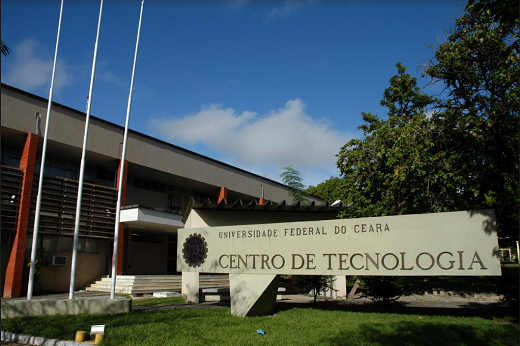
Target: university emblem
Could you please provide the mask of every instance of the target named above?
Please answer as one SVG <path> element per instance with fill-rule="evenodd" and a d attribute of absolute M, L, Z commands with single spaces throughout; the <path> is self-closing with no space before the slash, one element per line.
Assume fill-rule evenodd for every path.
<path fill-rule="evenodd" d="M 189 236 L 185 241 L 183 245 L 183 257 L 186 263 L 191 267 L 199 267 L 205 260 L 207 256 L 208 247 L 206 242 L 204 238 L 199 234 L 194 233 Z"/>

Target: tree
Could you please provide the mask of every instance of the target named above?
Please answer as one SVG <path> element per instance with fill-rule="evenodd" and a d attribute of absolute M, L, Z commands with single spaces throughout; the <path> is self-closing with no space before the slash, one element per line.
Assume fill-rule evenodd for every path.
<path fill-rule="evenodd" d="M 438 168 L 442 166 L 442 158 L 433 154 L 432 123 L 428 116 L 428 106 L 432 104 L 434 99 L 420 91 L 415 78 L 406 73 L 403 65 L 396 63 L 398 74 L 390 79 L 390 87 L 385 90 L 381 103 L 388 111 L 386 120 L 370 113 L 362 113 L 365 124 L 359 126 L 365 136 L 361 139 L 354 139 L 346 143 L 339 152 L 337 164 L 343 179 L 343 189 L 342 200 L 350 205 L 344 216 L 353 217 L 365 217 L 425 212 L 442 210 L 442 188 Z"/>
<path fill-rule="evenodd" d="M 337 177 L 331 177 L 325 181 L 326 182 L 321 183 L 316 186 L 310 186 L 306 189 L 306 193 L 320 198 L 327 202 L 332 203 L 336 201 L 341 199 L 343 187 L 343 183 L 344 183 L 342 179 Z"/>
<path fill-rule="evenodd" d="M 388 304 L 400 298 L 403 293 L 402 284 L 401 282 L 403 278 L 402 277 L 384 276 L 364 276 L 362 279 L 367 287 L 368 291 L 368 295 L 373 301 L 384 304 Z"/>
<path fill-rule="evenodd" d="M 466 14 L 457 19 L 455 27 L 445 42 L 438 47 L 426 70 L 427 75 L 446 86 L 444 97 L 438 100 L 439 113 L 432 119 L 438 132 L 436 145 L 450 158 L 451 174 L 459 178 L 459 198 L 453 209 L 495 209 L 499 234 L 503 242 L 517 241 L 519 218 L 519 142 L 520 76 L 520 45 L 518 38 L 520 23 L 518 16 L 518 1 L 513 0 L 489 1 L 476 1 L 470 0 L 466 7 Z"/>
<path fill-rule="evenodd" d="M 418 87 L 415 79 L 406 73 L 403 65 L 397 64 L 398 74 L 390 79 L 390 87 L 385 90 L 381 104 L 388 109 L 387 120 L 369 113 L 362 113 L 364 124 L 359 127 L 364 133 L 364 138 L 351 140 L 339 151 L 337 164 L 344 182 L 342 200 L 353 205 L 344 213 L 344 217 L 363 217 L 399 214 L 465 210 L 495 209 L 499 240 L 504 247 L 518 240 L 519 208 L 519 158 L 520 60 L 520 44 L 518 40 L 520 21 L 517 16 L 508 15 L 510 8 L 519 8 L 515 1 L 505 0 L 505 4 L 497 1 L 470 1 L 466 7 L 466 13 L 459 18 L 446 41 L 439 46 L 425 71 L 425 76 L 445 85 L 445 90 L 436 98 L 424 94 Z"/>
<path fill-rule="evenodd" d="M 292 166 L 282 167 L 282 172 L 280 176 L 282 179 L 283 184 L 287 185 L 289 189 L 289 195 L 293 198 L 293 202 L 300 202 L 304 203 L 308 201 L 307 195 L 305 191 L 305 186 L 303 183 L 303 179 L 299 171 L 295 169 Z"/>
<path fill-rule="evenodd" d="M 465 8 L 470 12 L 477 14 L 488 13 L 492 18 L 493 22 L 496 22 L 503 26 L 508 27 L 514 26 L 519 17 L 520 9 L 520 5 L 518 1 L 490 0 L 469 0 Z"/>
<path fill-rule="evenodd" d="M 333 285 L 335 280 L 335 276 L 321 275 L 298 275 L 297 278 L 298 286 L 308 292 L 312 290 L 313 292 L 314 304 L 316 304 L 318 295 L 325 292 L 326 290 L 333 289 Z"/>

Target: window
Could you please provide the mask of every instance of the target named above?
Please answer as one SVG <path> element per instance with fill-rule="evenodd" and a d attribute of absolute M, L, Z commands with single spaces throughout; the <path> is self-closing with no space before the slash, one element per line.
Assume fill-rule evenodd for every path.
<path fill-rule="evenodd" d="M 151 233 L 145 232 L 133 231 L 131 232 L 132 242 L 140 242 L 151 243 L 160 244 L 164 242 L 164 235 L 159 233 Z"/>
<path fill-rule="evenodd" d="M 8 155 L 6 159 L 6 165 L 12 167 L 19 167 L 20 161 L 20 157 L 16 157 L 14 156 Z"/>
<path fill-rule="evenodd" d="M 165 193 L 167 191 L 167 187 L 166 184 L 161 184 L 163 183 L 156 182 L 141 178 L 135 177 L 134 177 L 133 181 L 133 185 L 136 187 L 148 190 Z"/>
<path fill-rule="evenodd" d="M 97 178 L 102 180 L 114 182 L 115 180 L 115 172 L 113 171 L 109 171 L 101 169 L 98 169 L 97 172 Z"/>
<path fill-rule="evenodd" d="M 58 240 L 57 237 L 52 237 L 44 236 L 42 239 L 42 241 L 43 251 L 50 252 L 55 252 L 57 249 Z"/>
<path fill-rule="evenodd" d="M 83 252 L 91 254 L 98 254 L 99 252 L 99 240 L 91 239 L 81 239 L 79 240 L 83 240 Z"/>
<path fill-rule="evenodd" d="M 72 244 L 73 238 L 64 237 L 60 237 L 58 243 L 58 247 L 60 252 L 71 252 L 72 250 Z"/>

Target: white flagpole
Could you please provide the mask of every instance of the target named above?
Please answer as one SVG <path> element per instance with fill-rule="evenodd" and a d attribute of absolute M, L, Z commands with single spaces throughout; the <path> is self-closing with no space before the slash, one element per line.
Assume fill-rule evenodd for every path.
<path fill-rule="evenodd" d="M 115 292 L 117 269 L 118 246 L 119 238 L 120 213 L 121 207 L 122 189 L 126 187 L 123 184 L 123 177 L 124 173 L 127 142 L 132 97 L 133 87 L 138 51 L 139 42 L 142 18 L 144 4 L 144 0 L 142 0 L 138 28 L 132 74 L 127 109 L 125 127 L 121 160 L 120 165 L 118 195 L 116 210 L 116 214 L 114 238 L 114 243 L 112 263 L 111 292 L 111 299 L 115 299 Z"/>
<path fill-rule="evenodd" d="M 83 188 L 85 164 L 85 158 L 87 145 L 88 133 L 92 95 L 96 65 L 98 44 L 101 21 L 103 4 L 103 0 L 101 0 L 100 8 L 96 38 L 90 84 L 87 107 L 82 154 L 79 179 L 77 199 L 76 213 L 74 234 L 73 249 L 71 267 L 71 273 L 69 293 L 69 299 L 74 299 L 75 276 L 77 256 L 77 252 L 79 233 L 81 209 L 81 204 Z"/>
<path fill-rule="evenodd" d="M 40 169 L 38 190 L 33 231 L 33 236 L 31 252 L 31 260 L 27 294 L 27 300 L 32 300 L 33 291 L 35 267 L 37 243 L 38 239 L 38 232 L 40 217 L 42 194 L 43 177 L 44 173 L 48 134 L 50 115 L 52 102 L 55 73 L 61 25 L 63 5 L 64 0 L 61 1 L 59 20 L 55 51 L 51 81 L 48 102 L 46 121 L 44 135 L 42 152 Z"/>

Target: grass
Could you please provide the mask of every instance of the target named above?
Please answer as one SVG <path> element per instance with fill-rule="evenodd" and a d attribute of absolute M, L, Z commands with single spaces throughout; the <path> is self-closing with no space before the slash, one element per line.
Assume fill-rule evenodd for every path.
<path fill-rule="evenodd" d="M 168 305 L 181 304 L 185 304 L 185 300 L 181 297 L 177 297 L 157 298 L 153 298 L 149 297 L 151 298 L 143 298 L 133 299 L 132 302 L 132 306 L 154 305 Z"/>
<path fill-rule="evenodd" d="M 63 315 L 15 318 L 2 320 L 2 330 L 25 334 L 68 340 L 73 340 L 76 330 L 89 330 L 92 324 L 105 324 L 107 333 L 102 344 L 107 345 L 295 345 L 494 345 L 519 345 L 519 333 L 518 320 L 475 317 L 421 315 L 380 312 L 362 312 L 305 308 L 294 308 L 279 312 L 274 316 L 246 318 L 232 316 L 228 307 L 220 307 L 200 310 L 176 310 L 165 309 L 149 311 L 136 311 L 128 314 L 110 315 L 79 315 L 67 316 Z M 258 335 L 256 329 L 266 330 L 266 335 Z"/>
<path fill-rule="evenodd" d="M 177 297 L 168 297 L 164 298 L 148 297 L 141 297 L 132 299 L 132 306 L 139 306 L 162 305 L 166 305 L 185 304 L 185 300 L 181 296 Z M 116 297 L 132 298 L 130 295 L 126 294 L 116 294 Z"/>

